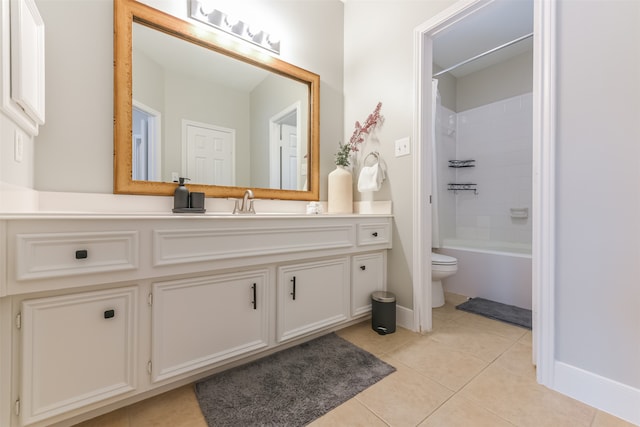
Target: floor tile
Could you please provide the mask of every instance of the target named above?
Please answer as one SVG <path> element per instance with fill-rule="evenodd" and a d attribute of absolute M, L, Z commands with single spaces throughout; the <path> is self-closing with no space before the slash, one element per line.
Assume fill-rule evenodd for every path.
<path fill-rule="evenodd" d="M 439 342 L 453 349 L 469 353 L 486 361 L 491 362 L 506 350 L 513 344 L 512 340 L 482 330 L 482 329 L 462 324 L 449 324 L 434 331 L 429 338 Z"/>
<path fill-rule="evenodd" d="M 343 338 L 371 353 L 378 356 L 388 353 L 409 342 L 423 338 L 421 335 L 403 328 L 397 327 L 395 332 L 387 335 L 381 335 L 372 330 L 370 322 L 366 321 L 344 329 L 337 332 L 338 336 Z"/>
<path fill-rule="evenodd" d="M 499 357 L 495 360 L 494 365 L 503 368 L 515 374 L 529 377 L 535 381 L 536 374 L 536 370 L 532 360 L 532 351 L 531 346 L 517 342 Z"/>
<path fill-rule="evenodd" d="M 128 408 L 127 407 L 111 412 L 76 425 L 78 427 L 130 427 L 128 412 Z"/>
<path fill-rule="evenodd" d="M 461 304 L 469 300 L 469 297 L 463 295 L 447 292 L 445 292 L 445 302 L 454 306 Z"/>
<path fill-rule="evenodd" d="M 475 314 L 466 312 L 462 312 L 462 315 L 455 320 L 459 324 L 480 329 L 485 332 L 490 333 L 512 340 L 517 340 L 523 337 L 529 330 L 521 327 Z"/>
<path fill-rule="evenodd" d="M 384 427 L 388 425 L 379 418 L 356 399 L 351 399 L 310 424 L 309 427 L 336 427 L 340 426 L 361 427 Z"/>
<path fill-rule="evenodd" d="M 621 419 L 607 413 L 601 411 L 597 411 L 593 422 L 591 427 L 634 427 L 634 425 Z"/>
<path fill-rule="evenodd" d="M 488 362 L 470 354 L 458 351 L 431 339 L 425 339 L 406 344 L 388 355 L 418 372 L 454 391 L 459 390 L 487 366 Z"/>
<path fill-rule="evenodd" d="M 418 426 L 421 427 L 498 427 L 514 427 L 514 425 L 483 408 L 463 398 L 456 395 L 449 400 Z"/>
<path fill-rule="evenodd" d="M 394 426 L 415 426 L 424 419 L 450 397 L 454 392 L 441 385 L 419 374 L 415 371 L 392 359 L 384 357 L 385 361 L 396 367 L 397 371 L 393 373 L 356 396 L 359 401 L 389 425 Z"/>
<path fill-rule="evenodd" d="M 508 370 L 492 365 L 486 369 L 459 392 L 460 396 L 465 398 L 518 426 L 525 427 L 590 426 L 596 410 L 588 406 L 547 388 L 536 383 L 535 378 L 515 374 Z"/>
<path fill-rule="evenodd" d="M 168 392 L 151 399 L 146 400 L 133 405 L 129 409 L 130 426 L 138 427 L 156 426 L 187 427 L 208 427 L 202 414 L 193 389 L 193 386 L 189 385 Z"/>

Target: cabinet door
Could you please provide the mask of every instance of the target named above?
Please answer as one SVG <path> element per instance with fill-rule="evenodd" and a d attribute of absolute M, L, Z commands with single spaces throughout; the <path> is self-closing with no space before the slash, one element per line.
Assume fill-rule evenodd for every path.
<path fill-rule="evenodd" d="M 269 278 L 268 269 L 245 272 L 207 276 L 156 283 L 153 286 L 152 327 L 152 381 L 156 382 L 198 369 L 244 353 L 268 346 L 269 314 L 267 298 Z"/>
<path fill-rule="evenodd" d="M 358 316 L 371 312 L 371 293 L 375 291 L 386 289 L 386 278 L 385 257 L 383 252 L 353 256 L 352 283 L 351 306 L 351 316 Z"/>
<path fill-rule="evenodd" d="M 21 425 L 29 424 L 77 408 L 134 390 L 136 386 L 136 314 L 137 287 L 128 287 L 110 290 L 75 294 L 64 296 L 27 300 L 22 303 L 22 356 Z"/>
<path fill-rule="evenodd" d="M 279 342 L 288 340 L 340 322 L 347 319 L 348 315 L 349 283 L 349 258 L 343 258 L 284 266 L 278 268 L 278 330 L 277 337 Z"/>

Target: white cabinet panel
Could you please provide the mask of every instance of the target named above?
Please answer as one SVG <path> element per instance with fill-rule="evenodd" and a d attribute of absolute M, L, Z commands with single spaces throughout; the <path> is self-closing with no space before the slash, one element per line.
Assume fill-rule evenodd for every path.
<path fill-rule="evenodd" d="M 348 318 L 349 282 L 349 258 L 332 259 L 278 267 L 278 330 L 277 335 L 279 343 L 340 322 Z"/>
<path fill-rule="evenodd" d="M 137 287 L 128 287 L 104 291 L 81 293 L 64 296 L 27 300 L 22 303 L 22 359 L 21 424 L 29 424 L 77 408 L 134 390 L 136 386 L 136 311 Z"/>
<path fill-rule="evenodd" d="M 269 272 L 266 268 L 245 272 L 207 276 L 156 283 L 153 286 L 152 331 L 152 380 L 156 382 L 201 368 L 244 353 L 268 346 L 269 316 L 268 304 Z"/>
<path fill-rule="evenodd" d="M 371 312 L 371 293 L 375 291 L 386 289 L 386 263 L 384 251 L 375 253 L 353 256 L 352 269 L 352 273 L 351 316 L 358 316 Z"/>
<path fill-rule="evenodd" d="M 37 279 L 93 273 L 136 269 L 138 265 L 138 232 L 134 231 L 113 232 L 18 234 L 16 238 L 16 280 Z"/>
<path fill-rule="evenodd" d="M 244 258 L 252 256 L 262 256 L 273 254 L 295 253 L 328 249 L 352 248 L 355 242 L 353 225 L 331 225 L 279 226 L 269 225 L 238 228 L 235 224 L 231 227 L 203 229 L 154 230 L 154 265 L 157 266 L 235 258 Z"/>

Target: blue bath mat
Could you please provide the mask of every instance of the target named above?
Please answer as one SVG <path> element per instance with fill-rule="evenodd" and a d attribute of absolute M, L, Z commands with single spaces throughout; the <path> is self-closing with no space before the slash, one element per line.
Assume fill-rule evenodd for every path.
<path fill-rule="evenodd" d="M 532 329 L 532 311 L 518 307 L 480 298 L 472 298 L 467 301 L 456 306 L 457 309 L 480 315 L 497 320 L 523 327 L 528 329 Z"/>

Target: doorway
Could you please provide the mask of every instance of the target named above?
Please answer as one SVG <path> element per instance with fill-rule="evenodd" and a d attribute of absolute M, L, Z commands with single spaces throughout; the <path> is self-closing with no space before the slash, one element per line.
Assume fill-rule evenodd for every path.
<path fill-rule="evenodd" d="M 307 180 L 306 169 L 302 166 L 306 161 L 301 144 L 300 132 L 298 127 L 301 122 L 301 106 L 298 102 L 291 105 L 272 117 L 269 122 L 270 134 L 269 165 L 269 188 L 288 190 L 302 190 Z"/>
<path fill-rule="evenodd" d="M 191 182 L 199 184 L 227 186 L 235 186 L 235 130 L 205 123 L 183 120 L 182 124 L 183 132 L 183 164 L 182 168 L 184 176 L 190 177 Z"/>
<path fill-rule="evenodd" d="M 533 163 L 532 171 L 533 189 L 532 213 L 533 221 L 532 251 L 533 359 L 537 366 L 537 379 L 541 384 L 551 385 L 553 381 L 553 293 L 554 279 L 553 225 L 554 183 L 553 179 L 554 107 L 553 66 L 554 62 L 554 3 L 550 1 L 534 2 L 533 49 Z M 475 20 L 490 11 L 492 7 L 506 2 L 502 0 L 470 0 L 460 2 L 415 29 L 415 56 L 416 96 L 414 138 L 417 142 L 414 159 L 414 228 L 418 237 L 414 241 L 413 291 L 414 297 L 414 322 L 416 331 L 427 331 L 432 329 L 431 288 L 431 194 L 433 159 L 432 154 L 433 138 L 432 75 L 434 40 L 464 20 Z M 472 37 L 481 37 L 471 31 Z"/>
<path fill-rule="evenodd" d="M 132 179 L 146 181 L 161 181 L 161 113 L 146 105 L 133 99 L 132 104 Z"/>

